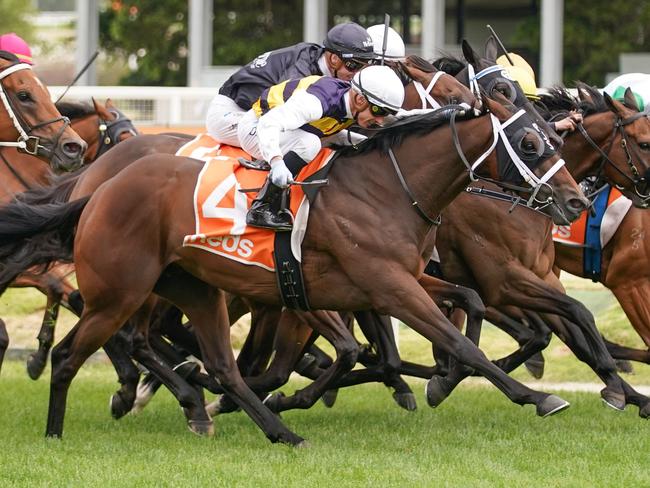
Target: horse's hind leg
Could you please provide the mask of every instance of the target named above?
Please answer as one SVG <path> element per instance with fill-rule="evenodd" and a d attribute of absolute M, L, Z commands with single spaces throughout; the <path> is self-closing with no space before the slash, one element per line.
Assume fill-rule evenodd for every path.
<path fill-rule="evenodd" d="M 276 416 L 270 411 L 244 382 L 238 370 L 230 342 L 230 327 L 224 293 L 173 266 L 166 271 L 156 285 L 156 292 L 176 305 L 187 315 L 191 322 L 200 345 L 206 370 L 217 377 L 225 392 L 240 406 L 263 431 L 269 440 L 294 445 L 300 445 L 304 440 L 286 428 Z"/>
<path fill-rule="evenodd" d="M 5 353 L 8 348 L 9 342 L 9 338 L 4 320 L 0 319 L 0 372 L 1 370 Z"/>
<path fill-rule="evenodd" d="M 608 351 L 617 362 L 617 367 L 620 371 L 621 369 L 619 361 L 633 361 L 650 364 L 650 350 L 646 349 L 636 349 L 621 345 L 610 341 L 604 337 L 603 338 Z M 631 372 L 631 365 L 627 363 L 630 369 L 621 371 L 629 373 Z"/>
<path fill-rule="evenodd" d="M 138 307 L 139 303 L 128 300 L 98 300 L 100 306 L 94 308 L 87 306 L 78 323 L 52 351 L 52 373 L 46 435 L 50 437 L 62 437 L 63 424 L 67 399 L 67 393 L 70 385 L 77 372 L 86 359 L 107 341 L 122 324 Z"/>
<path fill-rule="evenodd" d="M 111 362 L 118 376 L 118 380 L 121 385 L 120 389 L 111 396 L 109 404 L 110 411 L 113 418 L 118 419 L 131 411 L 135 401 L 138 382 L 140 377 L 140 373 L 138 368 L 133 362 L 127 352 L 131 349 L 130 343 L 125 336 L 126 335 L 121 328 L 112 336 L 107 341 L 103 346 L 104 350 Z"/>

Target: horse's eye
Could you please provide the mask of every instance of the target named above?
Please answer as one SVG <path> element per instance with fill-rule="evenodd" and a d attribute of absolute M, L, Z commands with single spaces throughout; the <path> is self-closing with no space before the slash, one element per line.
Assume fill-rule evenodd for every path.
<path fill-rule="evenodd" d="M 528 153 L 532 153 L 536 152 L 535 144 L 531 141 L 527 140 L 524 139 L 521 144 L 521 147 L 524 152 Z"/>
<path fill-rule="evenodd" d="M 640 142 L 639 145 L 640 149 L 646 151 L 650 151 L 650 143 L 646 142 Z"/>
<path fill-rule="evenodd" d="M 17 98 L 21 101 L 25 102 L 31 99 L 29 92 L 25 91 L 19 91 L 17 94 Z"/>
<path fill-rule="evenodd" d="M 458 98 L 454 96 L 451 96 L 449 99 L 449 103 L 453 105 L 455 105 L 459 103 L 458 100 Z"/>

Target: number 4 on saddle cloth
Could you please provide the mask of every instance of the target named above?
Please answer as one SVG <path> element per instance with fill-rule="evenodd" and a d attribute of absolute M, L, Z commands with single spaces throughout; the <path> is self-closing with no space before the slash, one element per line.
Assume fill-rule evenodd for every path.
<path fill-rule="evenodd" d="M 297 296 L 304 290 L 299 267 L 301 256 L 300 246 L 306 229 L 309 210 L 309 202 L 301 186 L 292 186 L 288 207 L 296 218 L 290 237 L 288 232 L 276 232 L 246 225 L 246 215 L 257 192 L 242 192 L 241 189 L 262 188 L 268 172 L 246 168 L 240 164 L 239 158 L 250 160 L 251 156 L 240 148 L 221 144 L 209 135 L 201 134 L 176 151 L 176 155 L 202 160 L 205 164 L 198 177 L 194 195 L 195 233 L 184 237 L 183 246 L 196 247 L 245 264 L 258 266 L 271 271 L 281 268 L 278 278 L 285 305 L 293 308 L 308 309 L 306 298 Z M 330 149 L 322 149 L 314 160 L 304 167 L 296 177 L 296 181 L 304 181 L 318 172 L 321 176 L 326 167 L 334 158 L 335 152 Z M 286 245 L 287 249 L 278 249 L 274 259 L 274 248 Z M 297 263 L 294 270 L 289 262 L 294 259 Z"/>
<path fill-rule="evenodd" d="M 584 275 L 596 282 L 600 280 L 602 250 L 612 238 L 633 203 L 619 191 L 607 185 L 596 197 L 593 203 L 593 214 L 588 211 L 583 213 L 580 217 L 569 226 L 553 226 L 553 240 L 569 246 L 584 248 L 583 259 L 583 265 Z"/>

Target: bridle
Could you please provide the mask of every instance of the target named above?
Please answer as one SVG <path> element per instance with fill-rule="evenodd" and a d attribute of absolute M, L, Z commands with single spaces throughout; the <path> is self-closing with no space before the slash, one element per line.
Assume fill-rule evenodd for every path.
<path fill-rule="evenodd" d="M 138 136 L 138 132 L 130 119 L 118 109 L 110 108 L 108 110 L 115 118 L 109 121 L 99 117 L 99 129 L 98 146 L 93 161 L 121 141 L 120 138 L 123 134 L 128 133 L 134 136 Z"/>
<path fill-rule="evenodd" d="M 527 206 L 538 210 L 555 203 L 553 189 L 547 182 L 565 165 L 564 159 L 560 158 L 542 177 L 538 177 L 521 159 L 512 146 L 505 130 L 510 125 L 525 113 L 525 109 L 520 109 L 503 123 L 491 113 L 489 114 L 493 130 L 493 140 L 489 148 L 472 163 L 470 163 L 463 151 L 456 126 L 456 111 L 452 112 L 450 122 L 454 146 L 459 156 L 467 168 L 470 178 L 474 182 L 480 180 L 491 182 L 505 189 L 521 193 L 530 193 L 530 197 L 526 202 Z M 510 159 L 524 180 L 531 187 L 524 187 L 476 175 L 474 170 L 480 166 L 496 147 L 500 140 L 504 146 Z M 549 196 L 543 200 L 537 199 L 541 188 L 546 188 Z"/>
<path fill-rule="evenodd" d="M 9 117 L 19 135 L 17 142 L 0 141 L 0 146 L 15 147 L 31 155 L 37 155 L 40 149 L 43 149 L 45 158 L 52 158 L 53 148 L 57 146 L 59 140 L 63 133 L 70 124 L 70 120 L 66 117 L 62 116 L 31 126 L 16 108 L 10 93 L 5 90 L 3 80 L 14 73 L 21 70 L 27 69 L 31 69 L 31 66 L 25 63 L 15 63 L 0 71 L 0 98 Z M 63 122 L 62 126 L 55 137 L 52 142 L 52 149 L 41 144 L 38 136 L 30 135 L 33 131 L 59 121 Z"/>
<path fill-rule="evenodd" d="M 629 139 L 624 127 L 632 123 L 642 117 L 646 117 L 650 115 L 650 106 L 643 111 L 635 114 L 627 118 L 623 118 L 617 114 L 614 124 L 610 142 L 606 152 L 589 136 L 582 123 L 577 124 L 577 128 L 581 134 L 590 145 L 601 157 L 597 174 L 597 180 L 602 179 L 601 174 L 605 165 L 608 164 L 620 174 L 624 178 L 632 184 L 635 193 L 641 200 L 643 208 L 650 205 L 650 193 L 643 193 L 640 189 L 642 185 L 647 187 L 647 181 L 645 177 L 640 175 L 639 171 L 633 162 L 633 156 L 630 151 L 630 146 Z M 613 147 L 617 132 L 621 135 L 621 144 L 626 156 L 626 163 L 629 168 L 632 175 L 631 177 L 617 166 L 611 159 L 609 155 Z M 642 161 L 641 157 L 635 149 L 634 151 L 638 161 Z M 620 190 L 624 190 L 624 186 L 614 185 Z"/>

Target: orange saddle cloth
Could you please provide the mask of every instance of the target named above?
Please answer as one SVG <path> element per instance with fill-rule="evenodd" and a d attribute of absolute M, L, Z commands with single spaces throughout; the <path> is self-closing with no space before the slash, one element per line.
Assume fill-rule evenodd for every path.
<path fill-rule="evenodd" d="M 204 167 L 199 174 L 193 197 L 195 220 L 195 233 L 184 237 L 183 245 L 202 249 L 248 265 L 255 265 L 271 271 L 275 269 L 273 254 L 275 232 L 246 225 L 246 215 L 257 192 L 241 192 L 240 189 L 261 188 L 269 172 L 248 169 L 240 165 L 238 161 L 239 156 L 250 160 L 251 156 L 240 148 L 221 144 L 207 134 L 200 134 L 177 151 L 176 155 L 190 157 L 205 161 Z M 301 170 L 295 180 L 302 181 L 326 165 L 334 153 L 331 149 L 322 149 L 316 158 Z M 306 198 L 300 186 L 291 186 L 289 207 L 294 217 Z M 294 232 L 298 231 L 294 225 Z"/>
<path fill-rule="evenodd" d="M 616 188 L 611 188 L 602 217 L 599 231 L 601 249 L 607 244 L 616 231 L 632 204 L 630 200 L 626 197 Z M 555 242 L 559 242 L 571 246 L 584 246 L 586 243 L 586 233 L 589 220 L 589 212 L 583 212 L 579 218 L 570 225 L 553 225 L 552 237 Z"/>

